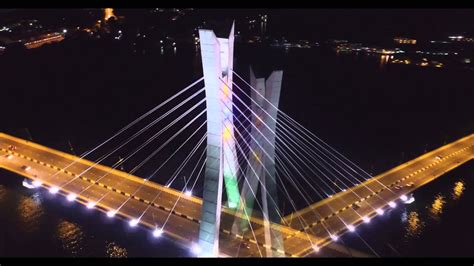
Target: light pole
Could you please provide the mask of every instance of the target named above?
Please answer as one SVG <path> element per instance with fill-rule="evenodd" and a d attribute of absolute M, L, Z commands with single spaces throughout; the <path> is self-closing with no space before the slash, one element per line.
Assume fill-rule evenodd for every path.
<path fill-rule="evenodd" d="M 25 130 L 31 142 L 32 141 L 33 141 L 32 135 L 31 134 L 28 128 L 25 128 Z"/>
<path fill-rule="evenodd" d="M 68 140 L 67 139 L 68 143 L 70 149 L 73 154 L 73 155 L 77 155 L 76 154 L 72 145 L 69 139 Z"/>

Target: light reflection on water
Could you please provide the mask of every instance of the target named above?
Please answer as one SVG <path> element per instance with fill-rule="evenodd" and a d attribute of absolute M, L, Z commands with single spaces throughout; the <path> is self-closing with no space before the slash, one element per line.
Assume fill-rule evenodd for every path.
<path fill-rule="evenodd" d="M 106 251 L 107 257 L 116 258 L 123 258 L 127 257 L 127 249 L 119 246 L 119 245 L 114 242 L 112 242 L 106 241 Z"/>
<path fill-rule="evenodd" d="M 454 200 L 458 200 L 462 195 L 465 189 L 465 184 L 462 180 L 455 183 L 452 196 Z"/>
<path fill-rule="evenodd" d="M 21 225 L 26 232 L 30 232 L 37 231 L 39 228 L 42 216 L 44 215 L 44 211 L 41 204 L 42 202 L 39 193 L 35 193 L 35 194 L 27 196 L 23 195 L 20 197 L 17 209 L 19 215 L 19 219 L 20 227 Z"/>
<path fill-rule="evenodd" d="M 59 239 L 61 243 L 64 250 L 69 253 L 74 257 L 78 256 L 82 251 L 84 247 L 83 243 L 85 238 L 84 233 L 82 229 L 78 224 L 61 219 L 57 225 L 56 238 Z"/>
<path fill-rule="evenodd" d="M 381 55 L 380 58 L 380 67 L 382 67 L 387 64 L 389 60 L 389 56 L 387 55 Z"/>
<path fill-rule="evenodd" d="M 150 242 L 148 246 L 137 246 L 138 243 L 143 243 L 146 232 L 140 230 L 132 235 L 126 234 L 122 235 L 123 229 L 120 222 L 115 222 L 108 220 L 101 220 L 102 215 L 86 210 L 81 206 L 71 206 L 71 204 L 61 204 L 62 201 L 54 200 L 48 192 L 42 189 L 30 190 L 25 188 L 18 183 L 18 176 L 5 174 L 6 183 L 0 185 L 0 228 L 4 228 L 0 232 L 0 257 L 7 256 L 34 257 L 108 257 L 119 258 L 132 256 L 147 257 L 174 256 L 181 256 L 183 250 L 175 246 L 172 241 L 164 238 L 159 241 Z"/>
<path fill-rule="evenodd" d="M 437 195 L 436 195 L 435 199 L 431 205 L 431 206 L 429 209 L 430 213 L 431 213 L 433 218 L 438 219 L 439 219 L 441 214 L 443 213 L 443 209 L 446 203 L 445 197 L 443 195 L 439 194 Z"/>
<path fill-rule="evenodd" d="M 382 257 L 391 256 L 416 257 L 423 256 L 458 256 L 472 256 L 472 246 L 469 241 L 472 231 L 461 229 L 466 228 L 464 220 L 467 214 L 461 210 L 469 208 L 469 201 L 473 200 L 473 196 L 466 192 L 470 180 L 468 176 L 464 179 L 450 179 L 450 173 L 432 184 L 421 188 L 415 192 L 416 201 L 412 204 L 402 205 L 397 213 L 396 209 L 387 220 L 374 223 L 375 227 L 363 231 L 359 234 L 368 244 L 364 244 L 361 240 L 345 238 L 344 242 L 350 247 L 373 255 L 368 245 Z M 462 171 L 463 175 L 467 174 L 466 167 L 454 171 Z M 436 239 L 444 239 L 444 243 L 439 243 Z M 464 234 L 462 238 L 456 237 L 459 233 Z M 456 242 L 455 246 L 451 246 L 451 242 Z M 459 224 L 459 229 L 455 226 Z M 381 234 L 383 230 L 387 231 Z"/>
<path fill-rule="evenodd" d="M 407 219 L 407 223 L 405 229 L 405 240 L 409 240 L 411 239 L 420 237 L 421 234 L 425 226 L 424 222 L 420 220 L 420 216 L 417 211 L 412 211 L 408 214 Z"/>

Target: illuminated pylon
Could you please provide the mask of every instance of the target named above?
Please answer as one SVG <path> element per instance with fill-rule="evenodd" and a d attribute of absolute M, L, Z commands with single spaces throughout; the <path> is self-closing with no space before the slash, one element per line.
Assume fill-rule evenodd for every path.
<path fill-rule="evenodd" d="M 284 250 L 282 243 L 282 238 L 277 230 L 273 230 L 270 224 L 275 223 L 279 224 L 281 221 L 278 211 L 278 203 L 275 162 L 275 137 L 277 113 L 282 81 L 283 71 L 273 71 L 267 80 L 264 78 L 256 78 L 251 68 L 250 71 L 250 84 L 256 90 L 251 90 L 251 99 L 252 119 L 251 136 L 249 162 L 250 164 L 245 175 L 248 182 L 243 182 L 242 193 L 242 197 L 245 201 L 245 206 L 240 206 L 239 211 L 241 214 L 245 214 L 243 207 L 249 217 L 252 213 L 255 197 L 259 188 L 262 196 L 262 204 L 264 219 L 265 241 L 267 245 L 266 253 L 267 257 L 280 256 L 280 253 L 272 251 L 271 247 Z M 233 226 L 234 234 L 248 229 L 248 222 L 245 220 L 236 220 Z"/>
<path fill-rule="evenodd" d="M 218 257 L 219 241 L 220 218 L 222 206 L 222 190 L 224 179 L 226 188 L 229 208 L 237 208 L 240 198 L 236 175 L 237 171 L 232 113 L 232 86 L 232 78 L 234 30 L 233 24 L 228 39 L 217 38 L 212 30 L 199 30 L 201 53 L 206 96 L 207 116 L 207 159 L 206 164 L 203 197 L 199 235 L 199 247 L 201 251 L 200 256 L 211 257 Z"/>

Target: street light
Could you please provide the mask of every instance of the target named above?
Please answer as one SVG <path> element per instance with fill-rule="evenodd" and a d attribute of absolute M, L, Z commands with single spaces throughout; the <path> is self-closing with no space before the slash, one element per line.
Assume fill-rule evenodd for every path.
<path fill-rule="evenodd" d="M 192 253 L 196 255 L 197 255 L 201 254 L 202 250 L 200 246 L 197 244 L 193 244 L 191 248 Z"/>
<path fill-rule="evenodd" d="M 75 200 L 77 197 L 77 195 L 73 193 L 72 193 L 67 196 L 67 200 L 71 202 Z"/>
<path fill-rule="evenodd" d="M 320 248 L 315 244 L 316 245 L 312 245 L 314 246 L 312 247 L 315 252 L 319 252 L 320 250 Z"/>
<path fill-rule="evenodd" d="M 139 220 L 137 219 L 131 219 L 129 223 L 130 227 L 134 227 L 138 225 L 137 224 L 139 223 Z"/>
<path fill-rule="evenodd" d="M 156 238 L 160 237 L 162 235 L 163 231 L 162 229 L 158 229 L 158 228 L 153 231 L 153 236 Z"/>
<path fill-rule="evenodd" d="M 370 223 L 370 218 L 366 216 L 365 216 L 361 219 L 366 223 Z"/>
<path fill-rule="evenodd" d="M 55 186 L 54 186 L 50 188 L 49 191 L 51 194 L 56 194 L 59 190 L 59 188 Z"/>
<path fill-rule="evenodd" d="M 377 214 L 382 215 L 384 214 L 384 211 L 383 210 L 379 208 L 379 209 L 376 210 Z"/>

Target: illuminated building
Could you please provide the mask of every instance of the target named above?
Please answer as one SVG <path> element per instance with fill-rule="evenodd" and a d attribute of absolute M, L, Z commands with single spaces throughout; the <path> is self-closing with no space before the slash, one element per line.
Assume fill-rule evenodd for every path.
<path fill-rule="evenodd" d="M 399 44 L 406 44 L 415 45 L 417 42 L 417 40 L 415 39 L 400 37 L 396 37 L 395 39 L 394 37 L 394 41 Z"/>
<path fill-rule="evenodd" d="M 467 37 L 459 35 L 460 36 L 451 36 L 447 37 L 452 41 L 457 42 L 470 42 L 470 43 L 474 42 L 474 38 L 472 37 Z"/>
<path fill-rule="evenodd" d="M 104 11 L 104 21 L 108 21 L 109 19 L 113 17 L 113 18 L 117 19 L 117 18 L 113 12 L 113 8 L 105 8 Z"/>
<path fill-rule="evenodd" d="M 452 41 L 462 41 L 464 38 L 464 36 L 449 36 L 448 38 Z"/>

